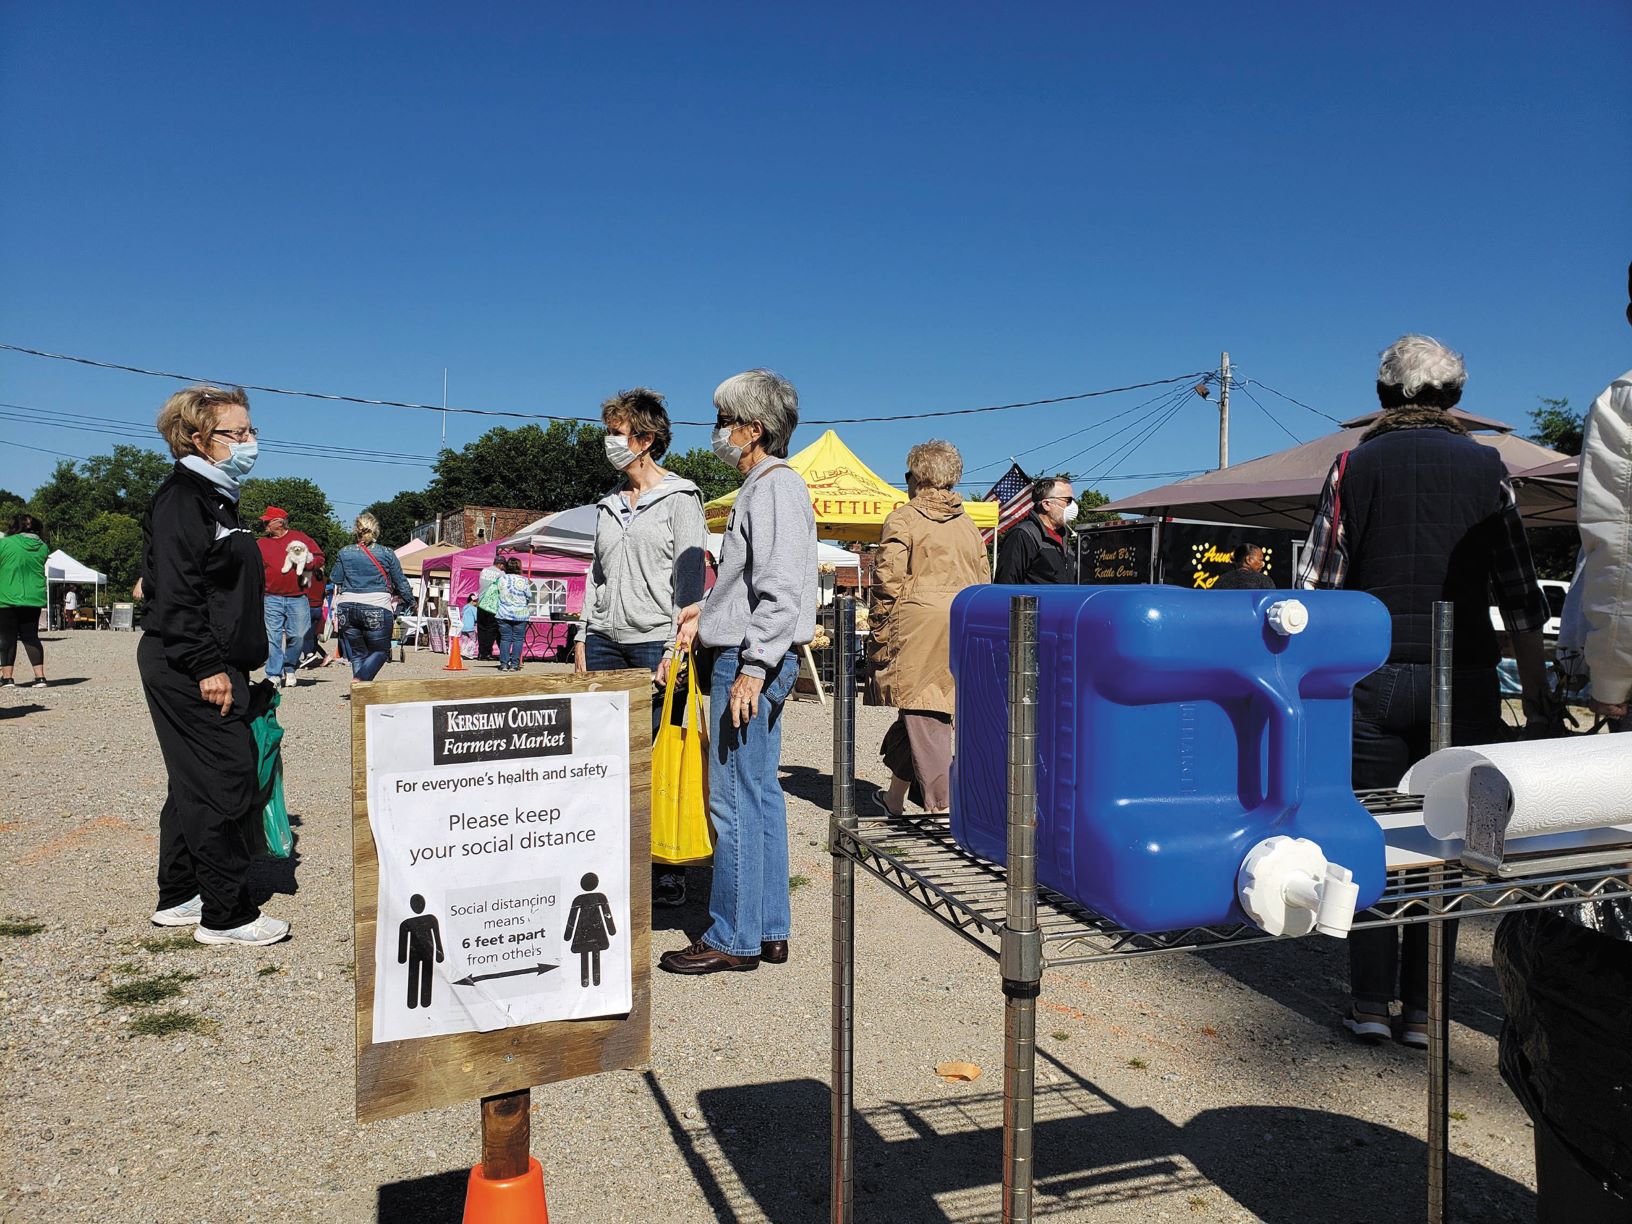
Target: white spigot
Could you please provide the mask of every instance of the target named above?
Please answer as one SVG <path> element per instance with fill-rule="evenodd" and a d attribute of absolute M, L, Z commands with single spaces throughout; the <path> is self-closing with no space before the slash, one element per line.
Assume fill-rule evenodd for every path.
<path fill-rule="evenodd" d="M 1283 636 L 1291 636 L 1302 632 L 1308 626 L 1309 616 L 1307 606 L 1297 599 L 1285 599 L 1270 605 L 1266 613 L 1266 618 L 1270 627 Z"/>
<path fill-rule="evenodd" d="M 1278 835 L 1257 843 L 1244 859 L 1238 874 L 1238 897 L 1242 907 L 1255 924 L 1271 935 L 1301 936 L 1314 931 L 1344 939 L 1351 928 L 1359 893 L 1349 869 L 1327 861 L 1319 846 L 1311 840 Z"/>

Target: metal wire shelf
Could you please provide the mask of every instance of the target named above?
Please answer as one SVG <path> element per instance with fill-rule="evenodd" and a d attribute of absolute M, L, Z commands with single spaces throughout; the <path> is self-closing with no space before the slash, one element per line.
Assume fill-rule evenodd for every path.
<path fill-rule="evenodd" d="M 835 849 L 995 959 L 1000 953 L 1007 884 L 1006 869 L 970 854 L 953 840 L 946 817 L 861 818 L 853 830 L 839 828 Z M 1496 879 L 1467 871 L 1456 863 L 1391 870 L 1381 901 L 1356 918 L 1356 925 L 1395 926 L 1482 913 L 1505 912 L 1632 896 L 1632 848 L 1628 849 L 1628 865 L 1611 868 L 1597 866 Z M 1152 933 L 1133 932 L 1047 888 L 1038 888 L 1038 917 L 1046 966 L 1061 967 L 1132 956 L 1146 956 L 1268 941 L 1274 938 L 1249 923 Z M 1368 791 L 1360 800 L 1375 815 L 1419 812 L 1420 797 Z"/>

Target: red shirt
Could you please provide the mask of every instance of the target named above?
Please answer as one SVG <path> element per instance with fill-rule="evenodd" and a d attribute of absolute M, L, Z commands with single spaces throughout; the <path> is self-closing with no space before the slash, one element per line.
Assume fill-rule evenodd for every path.
<path fill-rule="evenodd" d="M 265 573 L 265 589 L 267 595 L 309 597 L 309 589 L 302 587 L 294 566 L 284 571 L 288 546 L 298 541 L 308 548 L 312 556 L 304 568 L 308 574 L 324 566 L 325 557 L 318 545 L 308 535 L 291 528 L 282 536 L 275 539 L 265 535 L 258 540 Z"/>

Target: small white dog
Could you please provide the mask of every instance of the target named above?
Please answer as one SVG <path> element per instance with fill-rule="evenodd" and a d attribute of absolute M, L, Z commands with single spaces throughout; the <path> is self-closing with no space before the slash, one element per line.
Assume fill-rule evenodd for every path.
<path fill-rule="evenodd" d="M 308 545 L 298 540 L 294 540 L 287 545 L 285 559 L 282 569 L 283 574 L 294 571 L 302 586 L 308 582 L 304 571 L 312 559 L 312 555 Z"/>

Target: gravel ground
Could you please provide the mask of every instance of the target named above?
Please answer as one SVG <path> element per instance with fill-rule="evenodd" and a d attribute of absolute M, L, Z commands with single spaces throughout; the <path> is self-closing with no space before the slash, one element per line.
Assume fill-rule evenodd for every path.
<path fill-rule="evenodd" d="M 165 781 L 136 679 L 133 636 L 84 632 L 48 638 L 49 691 L 0 690 L 0 859 L 4 1119 L 0 1135 L 0 1218 L 9 1221 L 457 1221 L 466 1173 L 479 1153 L 475 1103 L 360 1127 L 354 1122 L 347 678 L 332 668 L 285 700 L 289 806 L 299 821 L 296 865 L 256 868 L 269 912 L 294 920 L 292 941 L 256 951 L 200 947 L 149 926 L 156 821 Z M 1382 1221 L 1423 1217 L 1425 1070 L 1422 1056 L 1397 1046 L 1360 1047 L 1338 1025 L 1348 975 L 1341 943 L 1313 938 L 1196 956 L 1171 956 L 1047 974 L 1039 1008 L 1038 1217 L 1074 1221 Z M 767 1220 L 801 1224 L 827 1220 L 830 860 L 825 851 L 830 725 L 815 703 L 794 703 L 787 712 L 783 775 L 791 803 L 795 933 L 789 965 L 685 980 L 654 971 L 653 1066 L 535 1089 L 532 1148 L 544 1167 L 553 1218 L 565 1222 Z M 970 1221 L 998 1218 L 1003 1008 L 994 964 L 866 876 L 858 880 L 857 1215 L 861 1220 Z M 1492 923 L 1465 921 L 1459 954 L 1453 1080 L 1453 1218 L 1485 1224 L 1533 1218 L 1530 1128 L 1495 1071 L 1499 1008 L 1489 959 Z M 705 926 L 706 872 L 692 871 L 693 903 L 659 915 L 653 957 Z M 890 714 L 859 711 L 862 780 L 885 778 L 874 752 Z M 972 1083 L 942 1083 L 933 1066 L 957 1058 L 985 1068 Z M 441 675 L 438 658 L 413 655 L 382 676 Z M 156 1021 L 197 1027 L 148 1036 Z"/>

